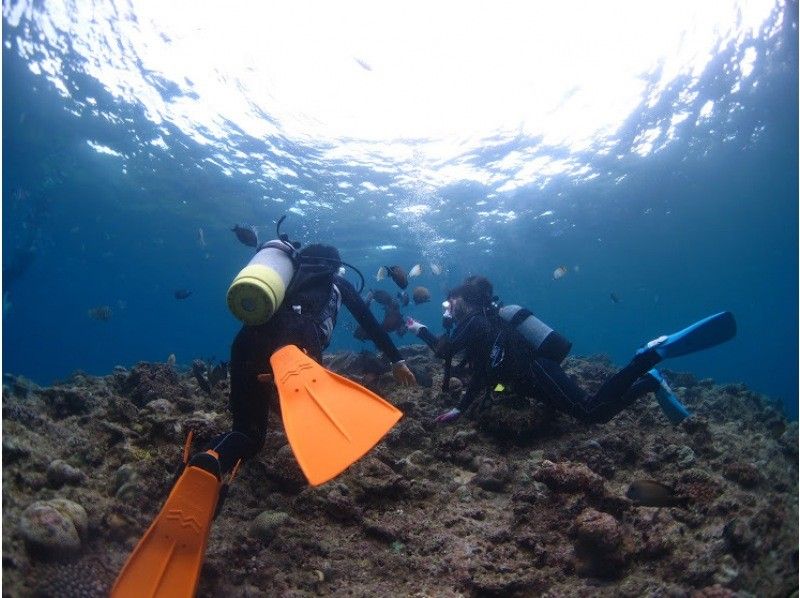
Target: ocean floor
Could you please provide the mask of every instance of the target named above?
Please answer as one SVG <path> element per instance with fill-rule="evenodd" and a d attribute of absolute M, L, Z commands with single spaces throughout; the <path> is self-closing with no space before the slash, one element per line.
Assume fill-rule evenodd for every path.
<path fill-rule="evenodd" d="M 665 369 L 668 380 L 694 415 L 678 426 L 670 425 L 651 395 L 607 424 L 587 426 L 545 410 L 534 400 L 501 393 L 480 411 L 449 426 L 434 426 L 433 417 L 456 402 L 454 395 L 440 393 L 441 367 L 423 347 L 404 348 L 409 363 L 433 386 L 407 389 L 396 386 L 389 375 L 365 370 L 359 354 L 341 352 L 325 360 L 330 368 L 367 383 L 406 414 L 376 448 L 337 479 L 317 488 L 308 487 L 289 449 L 277 410 L 272 412 L 266 445 L 257 458 L 243 465 L 213 526 L 199 587 L 198 596 L 545 596 L 784 597 L 798 594 L 798 425 L 785 419 L 776 404 L 740 385 L 719 385 Z M 187 431 L 194 430 L 196 446 L 229 428 L 227 377 L 198 366 L 188 372 L 167 363 L 142 363 L 100 378 L 79 374 L 47 389 L 7 374 L 3 380 L 3 596 L 105 596 L 122 564 L 165 500 L 178 468 Z M 625 497 L 631 481 L 651 479 L 671 486 L 686 506 L 645 508 Z M 568 359 L 567 368 L 586 388 L 596 388 L 613 370 L 604 358 Z"/>

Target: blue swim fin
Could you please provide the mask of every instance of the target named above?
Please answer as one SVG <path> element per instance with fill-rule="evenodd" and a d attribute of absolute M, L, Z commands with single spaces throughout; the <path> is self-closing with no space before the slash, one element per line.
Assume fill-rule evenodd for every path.
<path fill-rule="evenodd" d="M 659 405 L 664 413 L 671 423 L 676 425 L 691 415 L 690 413 L 677 397 L 672 390 L 661 373 L 656 369 L 652 369 L 647 373 L 651 376 L 658 382 L 659 387 L 656 391 L 656 397 Z"/>
<path fill-rule="evenodd" d="M 715 346 L 733 338 L 736 333 L 736 323 L 732 312 L 725 311 L 705 318 L 679 331 L 668 336 L 663 336 L 651 341 L 644 347 L 638 350 L 638 355 L 652 348 L 662 359 L 678 357 Z"/>

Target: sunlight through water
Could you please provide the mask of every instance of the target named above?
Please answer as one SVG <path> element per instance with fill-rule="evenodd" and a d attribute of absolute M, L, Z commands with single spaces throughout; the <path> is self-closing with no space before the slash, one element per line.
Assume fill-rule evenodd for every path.
<path fill-rule="evenodd" d="M 756 83 L 748 80 L 759 57 L 752 41 L 778 30 L 780 14 L 773 0 L 730 2 L 515 2 L 489 6 L 481 2 L 384 4 L 371 2 L 285 3 L 170 1 L 4 2 L 4 16 L 11 28 L 4 41 L 29 60 L 31 70 L 41 74 L 74 103 L 72 110 L 112 121 L 119 118 L 78 87 L 73 72 L 84 73 L 97 80 L 115 100 L 139 107 L 160 133 L 139 143 L 141 152 L 172 151 L 171 126 L 208 149 L 207 161 L 229 175 L 246 175 L 274 196 L 294 196 L 298 190 L 316 193 L 307 182 L 316 169 L 337 170 L 330 165 L 345 165 L 344 176 L 337 177 L 336 195 L 343 201 L 371 190 L 349 180 L 348 169 L 364 167 L 387 176 L 390 186 L 407 189 L 419 184 L 433 189 L 461 181 L 474 181 L 503 194 L 528 185 L 544 185 L 557 175 L 588 179 L 598 175 L 590 157 L 623 154 L 647 156 L 669 145 L 684 130 L 689 130 L 715 110 L 695 89 L 705 68 L 721 49 L 735 45 L 736 90 Z M 637 109 L 656 106 L 667 89 L 680 79 L 681 91 L 669 114 L 638 132 L 629 147 L 620 146 L 620 128 Z M 131 160 L 120 150 L 87 140 L 96 149 Z M 302 160 L 293 147 L 309 150 Z"/>

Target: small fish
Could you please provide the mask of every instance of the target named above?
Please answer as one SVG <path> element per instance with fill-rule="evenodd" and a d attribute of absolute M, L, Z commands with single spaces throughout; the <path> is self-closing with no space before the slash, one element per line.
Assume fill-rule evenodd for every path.
<path fill-rule="evenodd" d="M 192 372 L 201 389 L 210 394 L 212 389 L 207 377 L 207 368 L 206 363 L 199 359 L 195 359 L 192 364 Z"/>
<path fill-rule="evenodd" d="M 442 273 L 442 269 L 440 265 L 431 262 L 430 267 L 432 274 L 437 276 L 441 274 Z"/>
<path fill-rule="evenodd" d="M 658 507 L 673 507 L 678 506 L 685 507 L 688 501 L 688 497 L 676 495 L 675 491 L 670 487 L 657 481 L 649 480 L 635 480 L 630 486 L 626 493 L 627 497 L 641 506 Z"/>
<path fill-rule="evenodd" d="M 210 384 L 214 386 L 220 381 L 227 379 L 228 376 L 229 364 L 228 362 L 223 361 L 212 367 L 212 368 L 208 374 L 208 379 Z"/>
<path fill-rule="evenodd" d="M 403 290 L 402 294 L 401 292 L 396 293 L 399 300 L 400 305 L 403 307 L 407 306 L 409 303 L 409 296 L 407 292 Z"/>
<path fill-rule="evenodd" d="M 612 292 L 610 294 L 610 298 L 612 302 L 616 304 L 620 303 L 620 299 L 618 295 L 616 293 Z"/>
<path fill-rule="evenodd" d="M 419 286 L 414 289 L 412 294 L 414 302 L 417 305 L 430 301 L 431 297 L 430 291 L 425 287 Z"/>
<path fill-rule="evenodd" d="M 387 292 L 383 290 L 377 289 L 379 290 L 372 290 L 372 295 L 374 300 L 382 305 L 387 306 L 387 307 L 391 305 L 393 300 L 392 296 Z"/>
<path fill-rule="evenodd" d="M 372 303 L 374 296 L 373 291 L 370 290 L 363 298 L 363 300 L 367 307 Z"/>
<path fill-rule="evenodd" d="M 236 236 L 241 243 L 247 246 L 257 248 L 259 244 L 256 230 L 253 226 L 249 225 L 244 226 L 236 225 L 231 230 Z"/>
<path fill-rule="evenodd" d="M 189 297 L 192 293 L 193 292 L 186 289 L 179 289 L 174 291 L 174 297 L 179 300 L 183 300 Z"/>
<path fill-rule="evenodd" d="M 566 275 L 568 271 L 566 267 L 564 266 L 558 266 L 553 272 L 553 278 L 557 280 L 561 278 Z"/>
<path fill-rule="evenodd" d="M 576 273 L 580 272 L 580 268 L 579 265 L 575 265 L 574 267 L 573 265 L 573 271 Z"/>
<path fill-rule="evenodd" d="M 377 272 L 376 275 L 376 281 L 380 282 L 386 278 L 388 270 L 385 266 L 381 266 Z"/>
<path fill-rule="evenodd" d="M 168 356 L 166 364 L 171 368 L 174 368 L 176 364 L 176 357 L 174 353 L 173 353 Z"/>
<path fill-rule="evenodd" d="M 204 232 L 201 226 L 199 229 L 198 227 L 198 244 L 202 247 L 206 247 L 206 242 L 204 236 Z"/>
<path fill-rule="evenodd" d="M 420 264 L 416 264 L 416 265 L 412 267 L 408 274 L 409 277 L 415 277 L 421 275 L 422 271 L 422 268 Z"/>
<path fill-rule="evenodd" d="M 387 309 L 384 319 L 381 326 L 384 331 L 389 332 L 396 331 L 404 326 L 404 318 L 398 309 Z"/>
<path fill-rule="evenodd" d="M 110 319 L 112 315 L 112 311 L 110 307 L 106 305 L 103 305 L 92 308 L 87 311 L 88 316 L 94 320 L 106 322 Z"/>
<path fill-rule="evenodd" d="M 387 267 L 387 271 L 388 275 L 401 289 L 405 289 L 408 284 L 407 276 L 403 268 L 396 265 L 394 266 Z"/>

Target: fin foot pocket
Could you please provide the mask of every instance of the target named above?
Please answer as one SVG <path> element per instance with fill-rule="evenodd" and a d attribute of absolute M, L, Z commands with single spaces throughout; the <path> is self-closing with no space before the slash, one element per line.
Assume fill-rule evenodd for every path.
<path fill-rule="evenodd" d="M 217 457 L 209 451 L 205 451 L 194 456 L 189 460 L 188 466 L 192 467 L 196 467 L 214 475 L 217 479 L 221 479 L 222 476 L 220 463 Z"/>

